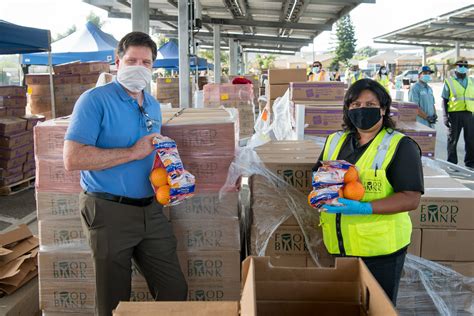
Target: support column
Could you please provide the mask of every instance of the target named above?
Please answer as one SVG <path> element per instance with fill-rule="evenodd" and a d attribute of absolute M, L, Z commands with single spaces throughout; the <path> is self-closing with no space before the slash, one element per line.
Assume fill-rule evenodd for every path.
<path fill-rule="evenodd" d="M 237 51 L 237 47 L 236 43 L 234 39 L 230 39 L 229 42 L 229 61 L 230 65 L 229 70 L 229 75 L 237 75 L 238 70 L 237 69 L 238 60 Z"/>
<path fill-rule="evenodd" d="M 220 25 L 216 24 L 213 26 L 214 54 L 214 83 L 221 83 L 221 52 L 220 33 L 221 29 Z"/>
<path fill-rule="evenodd" d="M 248 52 L 242 52 L 243 56 L 242 69 L 241 74 L 244 75 L 249 71 L 247 71 L 248 65 Z"/>
<path fill-rule="evenodd" d="M 188 0 L 178 0 L 178 33 L 179 55 L 179 85 L 180 107 L 185 108 L 189 108 L 191 103 L 190 96 L 190 71 L 189 48 L 189 29 Z"/>
<path fill-rule="evenodd" d="M 460 58 L 460 45 L 459 41 L 456 41 L 455 44 L 455 61 L 459 60 Z"/>
<path fill-rule="evenodd" d="M 149 0 L 131 0 L 131 7 L 132 11 L 131 15 L 132 19 L 132 31 L 138 31 L 143 32 L 149 34 Z"/>
<path fill-rule="evenodd" d="M 426 64 L 426 46 L 423 46 L 422 49 L 422 66 L 425 66 Z"/>

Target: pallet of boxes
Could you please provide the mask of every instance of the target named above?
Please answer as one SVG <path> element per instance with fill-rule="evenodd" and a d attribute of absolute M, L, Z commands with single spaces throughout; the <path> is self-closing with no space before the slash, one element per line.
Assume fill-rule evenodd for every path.
<path fill-rule="evenodd" d="M 222 84 L 208 84 L 204 86 L 203 94 L 204 104 L 204 108 L 218 108 L 220 107 L 238 109 L 238 125 L 240 138 L 244 138 L 252 136 L 254 131 L 255 116 L 254 107 L 254 92 L 252 84 L 233 84 L 226 83 Z"/>
<path fill-rule="evenodd" d="M 305 69 L 269 69 L 268 73 L 268 77 L 267 84 L 265 88 L 265 92 L 267 97 L 267 107 L 270 111 L 274 102 L 278 97 L 282 97 L 286 92 L 289 88 L 290 82 L 306 82 L 307 78 Z"/>
<path fill-rule="evenodd" d="M 196 177 L 196 195 L 176 206 L 165 207 L 178 242 L 177 247 L 180 264 L 188 284 L 188 301 L 221 301 L 238 300 L 240 293 L 240 232 L 238 214 L 238 193 L 235 186 L 226 188 L 223 198 L 219 199 L 219 191 L 225 184 L 229 168 L 234 158 L 238 138 L 234 116 L 223 109 L 186 109 L 177 115 L 178 110 L 163 110 L 163 119 L 162 134 L 175 140 L 185 168 Z M 153 300 L 149 293 L 144 279 L 140 274 L 135 274 L 132 283 L 132 300 Z"/>
<path fill-rule="evenodd" d="M 45 120 L 43 116 L 25 115 L 26 103 L 26 88 L 19 86 L 4 86 L 0 88 L 0 191 L 0 195 L 10 195 L 21 191 L 30 188 L 34 182 L 35 172 L 35 164 L 33 150 L 33 127 L 39 121 Z"/>
<path fill-rule="evenodd" d="M 252 82 L 253 87 L 254 99 L 253 101 L 255 106 L 259 105 L 258 104 L 258 100 L 260 93 L 260 83 L 259 76 L 257 75 L 248 74 L 244 75 L 233 75 L 229 76 L 229 82 L 232 83 L 232 81 L 236 78 L 244 78 Z"/>
<path fill-rule="evenodd" d="M 72 62 L 70 63 L 57 65 L 53 67 L 54 71 L 53 80 L 56 117 L 66 116 L 71 114 L 75 103 L 81 94 L 95 86 L 100 73 L 104 72 L 108 73 L 110 70 L 110 65 L 106 62 Z M 26 83 L 28 87 L 29 109 L 32 114 L 40 114 L 46 116 L 48 119 L 52 117 L 50 82 L 49 74 L 28 74 L 26 77 Z"/>

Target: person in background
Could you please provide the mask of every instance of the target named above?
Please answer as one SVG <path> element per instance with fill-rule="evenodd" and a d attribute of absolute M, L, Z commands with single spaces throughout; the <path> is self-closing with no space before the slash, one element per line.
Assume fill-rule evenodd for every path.
<path fill-rule="evenodd" d="M 311 82 L 318 81 L 329 81 L 329 75 L 322 67 L 322 66 L 321 62 L 317 61 L 315 61 L 312 66 L 311 72 L 310 73 L 308 77 L 308 81 L 313 81 Z"/>
<path fill-rule="evenodd" d="M 348 74 L 348 76 L 346 76 L 346 82 L 348 86 L 349 86 L 353 84 L 357 81 L 365 78 L 364 74 L 361 72 L 358 65 L 354 65 L 350 67 Z"/>
<path fill-rule="evenodd" d="M 331 81 L 341 81 L 340 75 L 339 68 L 334 68 L 334 69 L 331 76 Z"/>
<path fill-rule="evenodd" d="M 342 198 L 337 199 L 340 205 L 325 205 L 320 214 L 320 226 L 322 227 L 323 241 L 329 253 L 335 256 L 352 256 L 361 258 L 394 304 L 396 303 L 399 284 L 408 247 L 411 239 L 412 225 L 408 212 L 417 208 L 424 190 L 421 151 L 415 141 L 399 132 L 395 131 L 395 125 L 390 116 L 391 97 L 381 85 L 372 79 L 361 79 L 350 86 L 345 95 L 343 109 L 343 130 L 328 136 L 323 150 L 312 171 L 317 171 L 323 160 L 345 160 L 355 165 L 359 171 L 359 178 L 365 189 L 361 202 Z"/>
<path fill-rule="evenodd" d="M 467 76 L 469 65 L 466 59 L 461 59 L 455 62 L 455 75 L 446 79 L 444 85 L 442 93 L 444 116 L 444 122 L 448 130 L 448 140 L 447 149 L 448 155 L 447 160 L 452 163 L 458 164 L 457 149 L 457 145 L 461 131 L 464 130 L 465 152 L 464 162 L 466 167 L 470 168 L 474 168 L 474 118 L 473 114 L 474 110 L 474 79 Z"/>
<path fill-rule="evenodd" d="M 419 108 L 418 109 L 417 121 L 429 127 L 434 127 L 438 117 L 437 116 L 435 106 L 435 100 L 432 89 L 428 83 L 432 81 L 432 74 L 435 72 L 431 70 L 429 66 L 421 66 L 418 73 L 418 80 L 411 88 L 409 92 L 409 101 L 417 104 Z"/>
<path fill-rule="evenodd" d="M 170 223 L 163 213 L 163 207 L 156 203 L 149 177 L 154 158 L 153 138 L 160 137 L 162 117 L 159 103 L 144 90 L 152 78 L 152 66 L 157 54 L 156 44 L 146 33 L 132 32 L 123 37 L 118 44 L 115 61 L 118 71 L 112 82 L 87 91 L 77 100 L 65 138 L 64 149 L 64 164 L 67 171 L 80 170 L 82 192 L 79 198 L 79 204 L 83 229 L 92 250 L 96 283 L 96 316 L 110 316 L 120 301 L 129 301 L 131 293 L 132 259 L 146 280 L 150 292 L 154 299 L 164 301 L 184 301 L 187 297 L 187 283 L 181 270 L 177 255 L 177 241 Z"/>
<path fill-rule="evenodd" d="M 381 84 L 387 91 L 389 94 L 390 92 L 390 79 L 389 75 L 385 66 L 381 66 L 374 77 L 374 80 Z"/>

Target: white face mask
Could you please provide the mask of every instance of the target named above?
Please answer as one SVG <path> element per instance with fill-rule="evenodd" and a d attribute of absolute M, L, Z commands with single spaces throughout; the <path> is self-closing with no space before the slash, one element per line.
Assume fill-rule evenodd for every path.
<path fill-rule="evenodd" d="M 121 66 L 117 72 L 117 81 L 122 85 L 128 90 L 132 92 L 137 93 L 141 91 L 151 82 L 152 74 L 151 70 L 143 66 Z"/>

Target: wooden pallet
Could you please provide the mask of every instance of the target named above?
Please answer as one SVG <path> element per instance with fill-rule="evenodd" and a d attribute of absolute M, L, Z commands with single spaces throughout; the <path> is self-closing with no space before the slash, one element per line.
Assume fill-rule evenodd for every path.
<path fill-rule="evenodd" d="M 29 178 L 0 188 L 0 196 L 7 196 L 16 194 L 34 187 L 35 183 L 35 177 L 31 177 Z"/>

